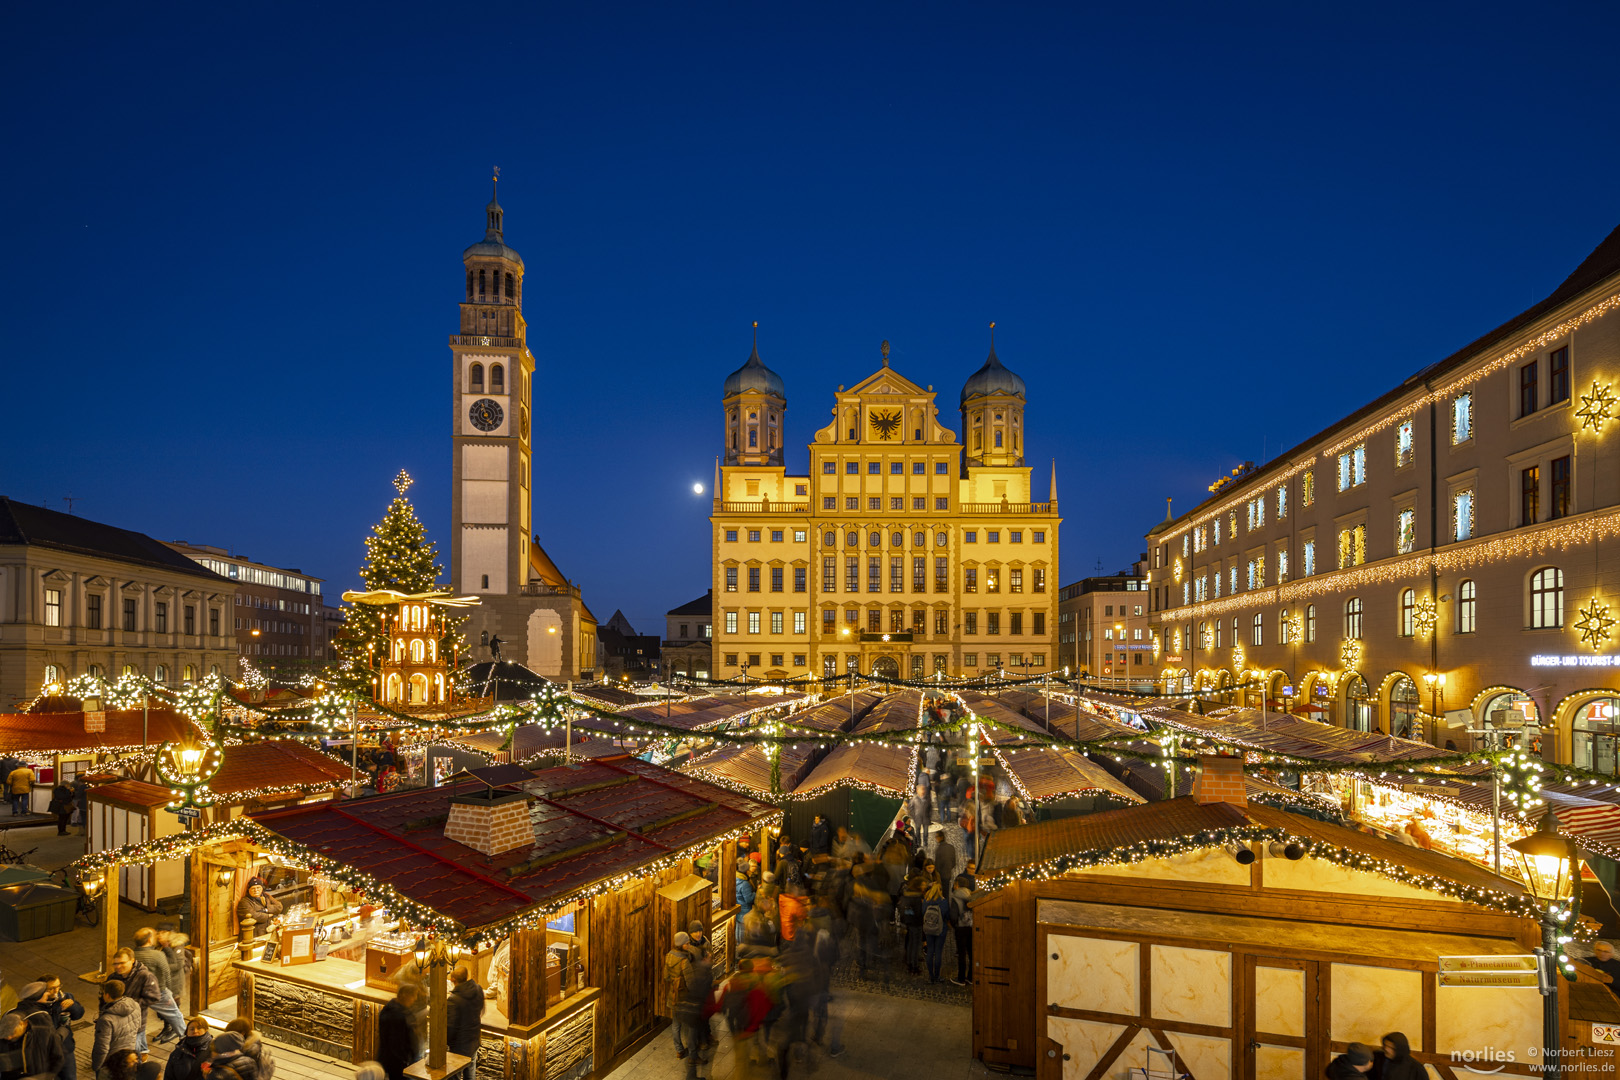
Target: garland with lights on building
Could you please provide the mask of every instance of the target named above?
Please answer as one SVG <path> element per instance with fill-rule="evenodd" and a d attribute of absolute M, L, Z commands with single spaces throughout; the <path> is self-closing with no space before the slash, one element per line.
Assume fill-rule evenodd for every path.
<path fill-rule="evenodd" d="M 393 482 L 398 494 L 366 540 L 367 559 L 359 571 L 364 591 L 394 590 L 408 595 L 435 592 L 443 569 L 439 563 L 437 549 L 404 492 L 414 483 L 403 469 Z M 371 696 L 387 647 L 382 606 L 354 604 L 346 605 L 344 622 L 335 644 L 339 662 L 331 680 L 343 689 Z M 466 618 L 444 615 L 445 632 L 440 641 L 441 656 L 463 655 L 467 649 L 459 631 Z M 466 690 L 460 669 L 456 670 L 458 690 Z"/>

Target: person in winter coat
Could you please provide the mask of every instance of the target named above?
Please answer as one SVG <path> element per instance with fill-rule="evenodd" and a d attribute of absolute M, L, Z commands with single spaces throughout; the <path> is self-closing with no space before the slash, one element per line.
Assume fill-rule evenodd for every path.
<path fill-rule="evenodd" d="M 146 1019 L 148 1010 L 156 1009 L 161 1005 L 164 992 L 162 985 L 150 969 L 135 958 L 132 949 L 125 947 L 116 951 L 112 963 L 112 974 L 123 983 L 125 996 L 133 1000 L 141 1009 L 141 1021 L 136 1048 L 143 1054 L 147 1052 Z M 183 1030 L 183 1017 L 178 1026 Z"/>
<path fill-rule="evenodd" d="M 481 1023 L 485 1002 L 483 990 L 472 977 L 470 969 L 464 964 L 458 964 L 451 975 L 452 988 L 447 999 L 446 1042 L 448 1052 L 468 1057 L 469 1062 L 460 1073 L 461 1080 L 474 1080 L 477 1051 L 481 1036 Z"/>
<path fill-rule="evenodd" d="M 239 1034 L 243 1040 L 241 1051 L 252 1060 L 257 1076 L 257 1080 L 273 1080 L 276 1067 L 275 1059 L 248 1020 L 239 1017 L 226 1024 L 225 1031 Z"/>
<path fill-rule="evenodd" d="M 796 883 L 787 887 L 778 898 L 778 909 L 780 913 L 780 932 L 784 942 L 792 942 L 797 935 L 799 926 L 808 916 L 809 904 L 805 889 Z"/>
<path fill-rule="evenodd" d="M 212 1057 L 209 1062 L 208 1075 L 211 1080 L 258 1080 L 258 1062 L 244 1051 L 245 1039 L 241 1032 L 226 1030 L 214 1038 L 212 1044 Z"/>
<path fill-rule="evenodd" d="M 838 939 L 829 928 L 806 926 L 806 932 L 815 932 L 811 952 L 813 964 L 811 983 L 812 992 L 809 1040 L 824 1045 L 832 1058 L 840 1056 L 845 1052 L 841 1040 L 841 1022 L 835 1019 L 829 1024 L 829 1006 L 832 999 L 831 976 L 839 961 Z"/>
<path fill-rule="evenodd" d="M 761 884 L 756 888 L 753 909 L 769 922 L 779 925 L 780 919 L 778 900 L 780 893 L 776 872 L 772 871 L 763 871 Z"/>
<path fill-rule="evenodd" d="M 7 779 L 7 789 L 10 796 L 13 816 L 30 814 L 29 801 L 32 789 L 37 779 L 32 769 L 24 763 L 11 771 Z"/>
<path fill-rule="evenodd" d="M 679 932 L 673 937 L 672 947 L 665 956 L 662 976 L 672 1017 L 674 1008 L 685 994 L 692 969 L 693 959 L 688 947 L 691 938 L 687 932 Z M 671 1028 L 677 1060 L 686 1059 L 688 1052 L 679 1023 L 672 1023 Z"/>
<path fill-rule="evenodd" d="M 685 991 L 674 1006 L 673 1022 L 681 1028 L 684 1042 L 688 1052 L 687 1065 L 687 1080 L 696 1080 L 699 1068 L 713 1060 L 714 1039 L 708 1018 L 714 991 L 713 967 L 708 957 L 704 956 L 693 963 Z"/>
<path fill-rule="evenodd" d="M 160 989 L 158 1002 L 151 1008 L 164 1022 L 164 1028 L 154 1040 L 159 1043 L 177 1041 L 184 1036 L 185 1020 L 179 1009 L 174 993 L 179 984 L 169 965 L 168 955 L 157 944 L 157 932 L 148 926 L 136 930 L 133 957 L 151 972 Z"/>
<path fill-rule="evenodd" d="M 738 942 L 742 940 L 743 922 L 752 910 L 755 901 L 756 889 L 754 881 L 747 872 L 747 867 L 756 865 L 748 862 L 739 862 L 736 876 L 735 893 L 736 902 L 739 906 L 736 931 Z"/>
<path fill-rule="evenodd" d="M 193 966 L 185 946 L 188 940 L 187 935 L 177 933 L 173 922 L 165 922 L 158 925 L 156 942 L 168 961 L 170 972 L 169 988 L 176 1003 L 183 1010 L 187 1001 L 187 978 Z"/>
<path fill-rule="evenodd" d="M 0 1016 L 0 1059 L 8 1063 L 0 1068 L 0 1077 L 13 1078 L 53 1077 L 61 1070 L 63 1058 L 63 1048 L 48 1013 L 38 1010 L 26 1018 L 21 1012 L 13 1011 Z"/>
<path fill-rule="evenodd" d="M 63 1063 L 56 1080 L 77 1080 L 76 1044 L 72 1031 L 72 1024 L 84 1016 L 84 1007 L 62 990 L 60 979 L 53 975 L 46 975 L 36 982 L 25 985 L 21 991 L 17 1011 L 25 1015 L 42 1010 L 48 1014 L 62 1044 L 64 1057 Z"/>
<path fill-rule="evenodd" d="M 972 974 L 973 946 L 973 912 L 968 906 L 972 896 L 971 881 L 964 875 L 959 875 L 955 880 L 950 899 L 951 924 L 954 931 L 958 969 L 957 977 L 951 981 L 957 985 L 965 985 Z"/>
<path fill-rule="evenodd" d="M 107 1080 L 159 1080 L 163 1067 L 156 1061 L 142 1061 L 139 1053 L 132 1050 L 121 1050 L 109 1056 L 104 1069 Z"/>
<path fill-rule="evenodd" d="M 256 876 L 249 879 L 245 893 L 237 903 L 236 912 L 239 921 L 249 916 L 256 920 L 255 934 L 261 934 L 267 929 L 269 922 L 283 911 L 280 901 L 266 892 L 262 879 Z"/>
<path fill-rule="evenodd" d="M 381 1010 L 378 1017 L 377 1060 L 387 1074 L 388 1080 L 404 1080 L 404 1069 L 420 1057 L 412 1011 L 419 993 L 415 984 L 401 984 L 395 996 Z"/>
<path fill-rule="evenodd" d="M 1373 1052 L 1363 1043 L 1351 1043 L 1344 1054 L 1339 1055 L 1332 1060 L 1324 1071 L 1329 1080 L 1359 1080 L 1373 1068 Z"/>
<path fill-rule="evenodd" d="M 809 854 L 813 857 L 817 855 L 827 855 L 831 854 L 832 835 L 830 826 L 826 819 L 820 814 L 816 814 L 809 834 Z"/>
<path fill-rule="evenodd" d="M 897 921 L 905 936 L 905 966 L 908 974 L 920 974 L 922 969 L 924 939 L 923 930 L 923 882 L 918 874 L 906 881 L 896 905 Z"/>
<path fill-rule="evenodd" d="M 124 982 L 112 977 L 102 984 L 100 1012 L 95 1022 L 90 1065 L 93 1071 L 100 1070 L 110 1052 L 126 1050 L 137 1050 L 144 1021 L 142 1010 L 137 1002 L 126 995 Z"/>
<path fill-rule="evenodd" d="M 931 881 L 927 886 L 923 901 L 922 929 L 926 945 L 926 960 L 928 976 L 931 983 L 939 983 L 945 941 L 949 927 L 949 904 L 938 884 Z"/>
<path fill-rule="evenodd" d="M 212 1042 L 206 1020 L 200 1016 L 192 1016 L 187 1021 L 185 1036 L 178 1042 L 171 1052 L 163 1072 L 163 1080 L 204 1080 L 203 1064 L 212 1058 Z"/>
<path fill-rule="evenodd" d="M 1424 1066 L 1411 1057 L 1409 1039 L 1402 1032 L 1390 1032 L 1383 1037 L 1382 1044 L 1384 1059 L 1380 1064 L 1380 1080 L 1427 1080 L 1427 1072 Z"/>
<path fill-rule="evenodd" d="M 58 836 L 66 835 L 75 809 L 75 804 L 71 789 L 68 785 L 58 782 L 53 788 L 48 810 L 57 817 Z"/>

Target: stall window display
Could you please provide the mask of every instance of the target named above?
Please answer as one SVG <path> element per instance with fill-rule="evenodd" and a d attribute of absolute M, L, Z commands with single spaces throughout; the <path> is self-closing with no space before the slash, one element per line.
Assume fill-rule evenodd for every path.
<path fill-rule="evenodd" d="M 1577 767 L 1612 776 L 1620 776 L 1620 755 L 1617 751 L 1617 741 L 1620 737 L 1615 722 L 1620 709 L 1620 698 L 1604 698 L 1589 702 L 1581 708 L 1574 721 L 1572 735 L 1572 761 Z"/>
<path fill-rule="evenodd" d="M 1541 756 L 1542 738 L 1539 727 L 1541 720 L 1539 707 L 1533 699 L 1519 691 L 1509 691 L 1495 695 L 1487 700 L 1480 712 L 1483 727 L 1493 730 L 1500 729 L 1523 733 L 1527 728 L 1529 736 L 1527 749 L 1534 755 Z M 1506 745 L 1514 745 L 1514 741 L 1510 739 Z"/>

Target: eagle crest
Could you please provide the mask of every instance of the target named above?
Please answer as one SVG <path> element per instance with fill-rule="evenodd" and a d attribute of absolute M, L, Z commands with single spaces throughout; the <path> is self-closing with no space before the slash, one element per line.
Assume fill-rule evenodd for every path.
<path fill-rule="evenodd" d="M 885 412 L 873 411 L 870 417 L 871 424 L 878 437 L 885 440 L 891 439 L 898 429 L 901 422 L 901 414 L 897 411 Z"/>

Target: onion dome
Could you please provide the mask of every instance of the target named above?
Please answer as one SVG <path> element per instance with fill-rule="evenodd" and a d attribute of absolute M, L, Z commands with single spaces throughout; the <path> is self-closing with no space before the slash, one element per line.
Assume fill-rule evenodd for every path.
<path fill-rule="evenodd" d="M 970 398 L 991 395 L 1025 395 L 1025 385 L 1022 379 L 1001 364 L 992 345 L 988 357 L 983 366 L 968 379 L 962 388 L 960 400 L 965 404 Z"/>
<path fill-rule="evenodd" d="M 503 210 L 494 196 L 486 207 L 487 226 L 484 240 L 471 246 L 464 251 L 463 260 L 477 258 L 502 258 L 523 266 L 522 258 L 516 251 L 505 244 L 502 236 Z"/>
<path fill-rule="evenodd" d="M 757 343 L 745 364 L 727 377 L 723 385 L 722 397 L 729 397 L 747 391 L 756 391 L 775 396 L 785 401 L 785 389 L 781 378 L 773 371 L 763 364 L 758 354 Z"/>

